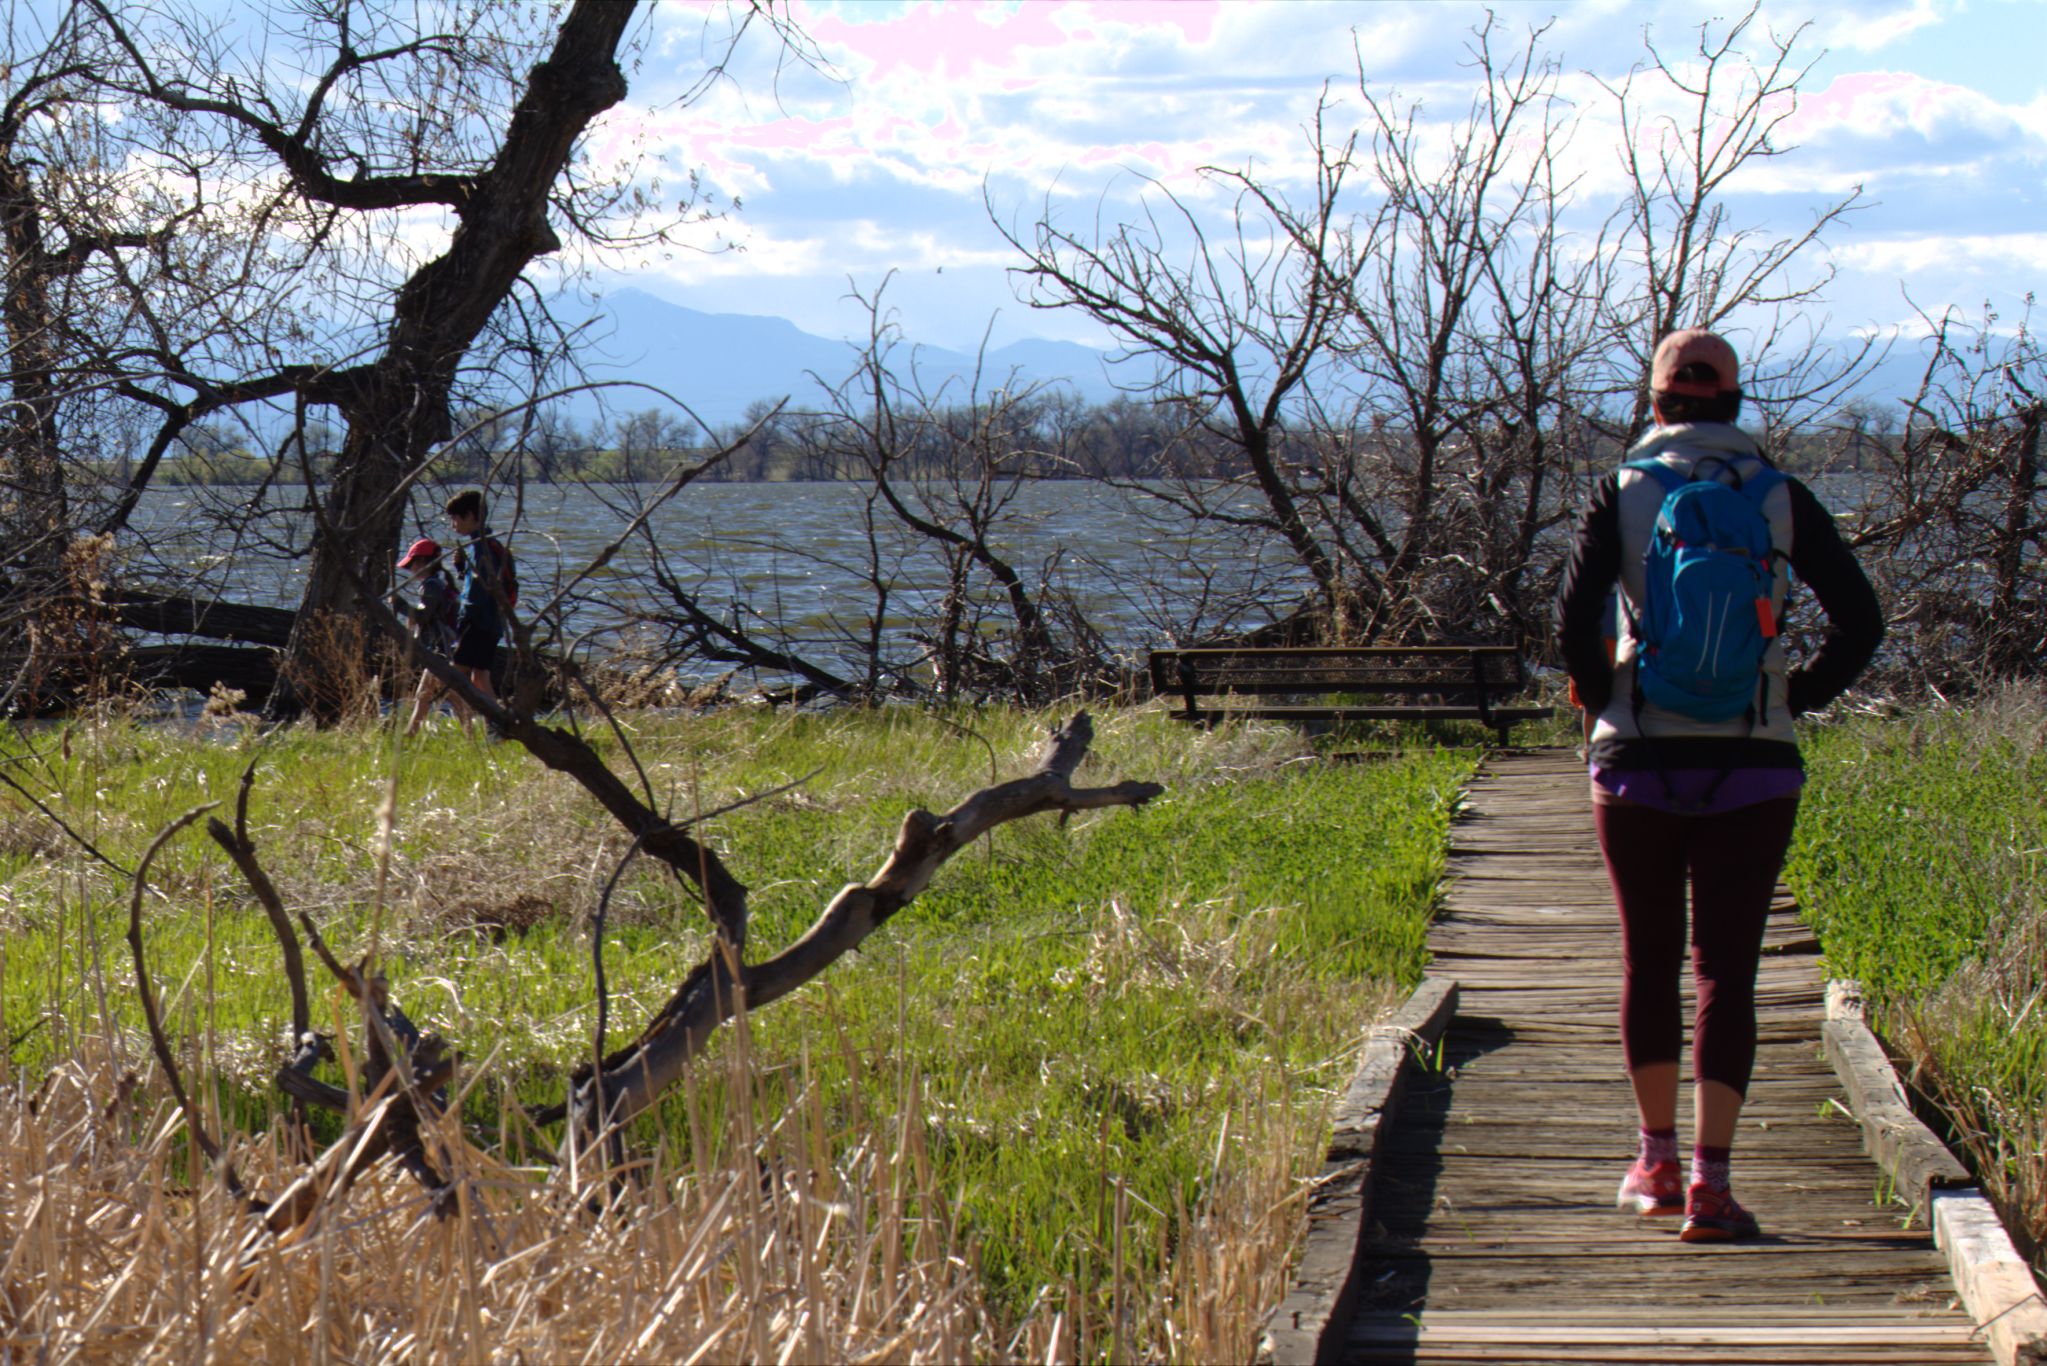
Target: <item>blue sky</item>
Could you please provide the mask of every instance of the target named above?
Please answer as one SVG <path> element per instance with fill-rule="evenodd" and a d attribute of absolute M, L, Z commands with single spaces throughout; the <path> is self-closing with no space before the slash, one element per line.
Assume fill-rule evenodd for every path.
<path fill-rule="evenodd" d="M 1463 48 L 1485 8 L 1474 4 L 1294 3 L 795 3 L 792 13 L 824 61 L 792 65 L 757 31 L 710 95 L 684 107 L 675 98 L 700 72 L 707 10 L 671 2 L 655 10 L 628 103 L 592 135 L 600 165 L 640 157 L 672 187 L 695 168 L 716 198 L 743 206 L 679 246 L 584 260 L 597 284 L 626 283 L 705 311 L 779 314 L 820 335 L 840 336 L 862 325 L 845 295 L 897 273 L 888 295 L 909 335 L 927 343 L 969 347 L 991 323 L 997 344 L 1025 335 L 1103 341 L 1082 317 L 1031 311 L 1016 301 L 1005 268 L 1014 263 L 983 210 L 983 186 L 1003 214 L 1027 222 L 1048 199 L 1066 214 L 1130 209 L 1141 172 L 1202 203 L 1220 202 L 1195 176 L 1200 165 L 1259 166 L 1281 187 L 1300 184 L 1304 123 L 1326 81 L 1355 118 L 1359 63 L 1375 95 L 1421 100 L 1427 116 L 1460 113 L 1472 93 Z M 1731 187 L 1730 208 L 1738 220 L 1788 232 L 1857 185 L 1865 206 L 1826 240 L 1826 261 L 1837 273 L 1816 323 L 1831 333 L 1910 326 L 1915 309 L 1996 307 L 2011 318 L 2047 273 L 2047 12 L 2038 0 L 1818 0 L 1802 5 L 1765 3 L 1758 25 L 1786 34 L 1806 24 L 1798 50 L 1815 62 L 1791 125 L 1799 148 Z M 1562 90 L 1584 117 L 1574 145 L 1588 220 L 1609 203 L 1617 135 L 1593 78 L 1616 79 L 1641 58 L 1645 28 L 1666 51 L 1690 49 L 1700 26 L 1730 12 L 1724 4 L 1587 2 L 1495 6 L 1507 34 L 1552 21 L 1545 45 L 1563 64 Z"/>

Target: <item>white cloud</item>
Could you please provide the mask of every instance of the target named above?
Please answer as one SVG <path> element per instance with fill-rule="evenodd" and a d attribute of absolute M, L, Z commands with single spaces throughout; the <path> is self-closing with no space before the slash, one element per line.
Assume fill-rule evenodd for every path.
<path fill-rule="evenodd" d="M 1789 125 L 1793 138 L 1814 147 L 1842 137 L 1884 140 L 1895 151 L 1898 138 L 1935 148 L 1963 138 L 1979 139 L 1987 152 L 2037 155 L 2047 148 L 2041 139 L 2047 132 L 2042 99 L 2023 106 L 2006 105 L 1972 89 L 1898 70 L 1865 70 L 1841 74 L 1822 89 L 1803 98 Z"/>
<path fill-rule="evenodd" d="M 1941 4 L 1934 0 L 1911 0 L 1904 5 L 1882 10 L 1864 0 L 1859 0 L 1845 11 L 1827 17 L 1818 24 L 1819 42 L 1828 49 L 1867 52 L 1880 51 L 1945 20 L 1954 6 Z"/>
<path fill-rule="evenodd" d="M 2025 281 L 2047 272 L 2047 232 L 2032 231 L 1989 234 L 1969 233 L 1862 241 L 1836 248 L 1834 254 L 1841 266 L 1904 280 L 1924 273 L 1993 274 L 2002 280 L 2017 277 Z"/>

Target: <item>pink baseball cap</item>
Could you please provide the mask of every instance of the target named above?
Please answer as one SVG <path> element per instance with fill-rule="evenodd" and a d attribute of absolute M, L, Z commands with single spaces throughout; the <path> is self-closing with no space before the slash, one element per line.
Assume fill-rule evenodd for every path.
<path fill-rule="evenodd" d="M 1706 398 L 1740 391 L 1737 356 L 1731 345 L 1715 333 L 1695 328 L 1676 331 L 1665 336 L 1658 345 L 1653 358 L 1650 388 L 1656 392 Z M 1712 377 L 1708 378 L 1693 367 L 1703 367 Z"/>
<path fill-rule="evenodd" d="M 432 561 L 441 554 L 441 548 L 436 541 L 429 538 L 420 538 L 410 546 L 396 566 L 401 569 L 408 569 L 418 564 Z"/>

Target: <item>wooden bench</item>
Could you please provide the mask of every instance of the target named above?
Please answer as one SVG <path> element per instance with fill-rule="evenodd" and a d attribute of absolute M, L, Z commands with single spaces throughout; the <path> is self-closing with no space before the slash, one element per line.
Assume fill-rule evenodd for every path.
<path fill-rule="evenodd" d="M 1503 746 L 1514 722 L 1551 718 L 1554 707 L 1504 704 L 1522 694 L 1527 686 L 1518 648 L 1511 646 L 1423 646 L 1415 647 L 1214 648 L 1151 651 L 1148 662 L 1155 696 L 1178 696 L 1185 706 L 1175 716 L 1209 725 L 1228 719 L 1340 720 L 1385 719 L 1434 721 L 1475 720 L 1495 729 Z M 1351 693 L 1385 700 L 1269 703 L 1262 700 L 1202 705 L 1202 698 L 1310 697 Z"/>

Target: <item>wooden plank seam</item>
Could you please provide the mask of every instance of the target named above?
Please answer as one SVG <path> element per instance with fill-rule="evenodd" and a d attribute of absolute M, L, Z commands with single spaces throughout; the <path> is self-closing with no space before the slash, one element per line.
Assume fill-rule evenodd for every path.
<path fill-rule="evenodd" d="M 1830 981 L 1827 988 L 1827 1018 L 1823 1027 L 1828 1058 L 1847 1091 L 1868 1148 L 1901 1187 L 1913 1189 L 1926 1213 L 1937 1245 L 1946 1255 L 1951 1276 L 1976 1329 L 1985 1336 L 2000 1366 L 2047 1366 L 2047 1302 L 1994 1209 L 1964 1167 L 1911 1110 L 1903 1084 L 1865 1020 L 1862 990 L 1855 982 Z"/>
<path fill-rule="evenodd" d="M 1286 1295 L 1268 1319 L 1259 1354 L 1260 1362 L 1329 1362 L 1343 1360 L 1350 1320 L 1359 1292 L 1358 1248 L 1371 1213 L 1373 1172 L 1385 1132 L 1391 1126 L 1407 1077 L 1432 1054 L 1457 1008 L 1458 986 L 1454 980 L 1424 978 L 1404 1004 L 1368 1032 L 1361 1061 L 1336 1109 L 1323 1169 L 1307 1210 L 1305 1240 Z"/>

